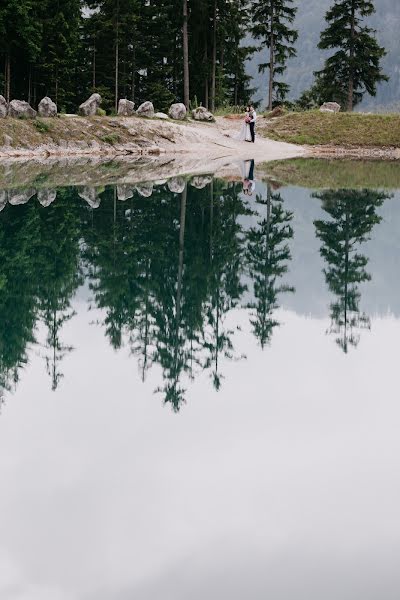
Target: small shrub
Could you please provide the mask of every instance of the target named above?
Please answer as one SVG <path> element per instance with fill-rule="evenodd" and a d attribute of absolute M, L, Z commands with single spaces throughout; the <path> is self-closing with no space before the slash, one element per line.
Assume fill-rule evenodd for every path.
<path fill-rule="evenodd" d="M 32 122 L 37 131 L 41 133 L 46 133 L 50 131 L 51 129 L 50 125 L 47 123 L 41 120 L 38 119 Z"/>
<path fill-rule="evenodd" d="M 102 117 L 106 116 L 106 112 L 105 110 L 101 108 L 97 108 L 96 115 Z"/>
<path fill-rule="evenodd" d="M 119 142 L 120 141 L 120 137 L 118 134 L 114 133 L 110 133 L 103 136 L 100 139 L 105 143 L 112 145 Z"/>

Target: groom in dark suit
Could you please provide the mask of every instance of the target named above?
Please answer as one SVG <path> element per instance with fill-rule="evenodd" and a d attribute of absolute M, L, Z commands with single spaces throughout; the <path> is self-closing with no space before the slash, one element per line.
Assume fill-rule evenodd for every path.
<path fill-rule="evenodd" d="M 250 126 L 250 131 L 251 135 L 252 143 L 255 143 L 255 126 L 257 117 L 256 112 L 254 108 L 254 106 L 250 106 Z"/>

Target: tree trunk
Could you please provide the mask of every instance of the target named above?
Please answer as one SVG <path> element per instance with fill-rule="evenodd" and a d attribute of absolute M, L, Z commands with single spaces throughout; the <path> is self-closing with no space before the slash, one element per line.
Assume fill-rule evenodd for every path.
<path fill-rule="evenodd" d="M 353 67 L 354 57 L 354 48 L 355 26 L 355 13 L 354 4 L 352 1 L 351 20 L 350 42 L 349 67 L 349 75 L 348 96 L 348 100 L 347 111 L 352 112 L 353 110 L 353 105 L 354 83 L 354 71 Z"/>
<path fill-rule="evenodd" d="M 96 85 L 96 33 L 95 31 L 93 38 L 93 60 L 92 79 L 92 84 L 93 92 L 95 91 Z"/>
<path fill-rule="evenodd" d="M 10 102 L 11 83 L 10 78 L 11 80 L 11 61 L 10 54 L 11 53 L 7 52 L 5 62 L 5 92 L 6 102 Z"/>
<path fill-rule="evenodd" d="M 204 84 L 204 105 L 208 110 L 209 108 L 209 82 L 208 61 L 208 45 L 207 32 L 205 35 L 204 60 L 204 64 L 206 69 L 206 72 Z"/>
<path fill-rule="evenodd" d="M 117 113 L 118 107 L 118 99 L 119 77 L 119 0 L 117 0 L 116 15 L 116 34 L 115 57 L 115 110 Z"/>
<path fill-rule="evenodd" d="M 274 20 L 274 0 L 271 0 L 271 19 L 270 42 L 270 58 L 269 81 L 268 104 L 268 110 L 272 112 L 273 106 L 274 68 L 274 56 L 275 48 L 274 29 L 275 25 Z"/>
<path fill-rule="evenodd" d="M 212 65 L 212 70 L 211 93 L 211 111 L 213 112 L 215 111 L 216 89 L 216 71 L 217 49 L 217 0 L 214 0 L 213 23 L 213 42 Z"/>
<path fill-rule="evenodd" d="M 188 7 L 187 0 L 183 0 L 183 58 L 184 80 L 184 103 L 187 109 L 189 109 L 190 98 L 189 79 L 189 59 L 188 36 Z"/>

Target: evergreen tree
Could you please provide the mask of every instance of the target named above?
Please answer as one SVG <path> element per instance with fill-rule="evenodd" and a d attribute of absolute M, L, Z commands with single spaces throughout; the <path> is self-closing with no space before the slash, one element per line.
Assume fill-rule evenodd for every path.
<path fill-rule="evenodd" d="M 260 342 L 262 348 L 269 343 L 274 329 L 279 323 L 273 316 L 279 306 L 278 299 L 280 294 L 295 291 L 293 287 L 278 282 L 288 270 L 287 262 L 291 260 L 291 253 L 288 243 L 293 237 L 293 230 L 290 224 L 293 218 L 293 213 L 283 209 L 283 200 L 280 194 L 272 192 L 271 185 L 267 183 L 267 194 L 265 199 L 257 195 L 257 203 L 265 207 L 265 214 L 261 216 L 256 227 L 252 227 L 247 234 L 247 258 L 250 276 L 253 281 L 255 301 L 249 304 L 249 308 L 254 309 L 255 313 L 251 321 L 254 333 Z"/>
<path fill-rule="evenodd" d="M 376 42 L 375 31 L 364 24 L 364 19 L 375 12 L 374 2 L 370 0 L 335 0 L 334 6 L 326 13 L 327 28 L 322 32 L 319 47 L 323 50 L 336 49 L 335 53 L 327 59 L 323 70 L 316 72 L 316 91 L 321 99 L 321 92 L 330 99 L 335 100 L 346 106 L 348 111 L 352 111 L 354 106 L 360 102 L 366 93 L 375 96 L 378 83 L 389 79 L 382 72 L 381 61 L 387 52 Z"/>
<path fill-rule="evenodd" d="M 359 342 L 359 329 L 370 328 L 370 319 L 365 313 L 361 312 L 359 307 L 361 296 L 358 285 L 370 280 L 371 276 L 366 270 L 368 260 L 366 256 L 359 253 L 358 247 L 367 241 L 374 226 L 380 223 L 381 217 L 377 214 L 377 210 L 388 196 L 383 191 L 367 190 L 329 190 L 313 195 L 322 201 L 322 206 L 329 216 L 329 220 L 315 220 L 316 233 L 322 243 L 320 253 L 327 265 L 323 272 L 330 291 L 338 298 L 331 305 L 331 318 L 332 322 L 329 332 L 337 336 L 335 341 L 346 354 L 350 346 L 356 347 Z"/>
<path fill-rule="evenodd" d="M 289 86 L 282 81 L 278 81 L 276 77 L 285 73 L 287 60 L 297 54 L 293 45 L 297 39 L 299 33 L 292 26 L 298 9 L 294 5 L 294 0 L 253 0 L 252 15 L 254 24 L 252 28 L 253 36 L 261 41 L 261 48 L 269 48 L 269 62 L 259 64 L 259 71 L 263 72 L 268 69 L 269 74 L 268 97 L 268 109 L 272 110 L 274 102 L 282 102 L 288 94 Z"/>

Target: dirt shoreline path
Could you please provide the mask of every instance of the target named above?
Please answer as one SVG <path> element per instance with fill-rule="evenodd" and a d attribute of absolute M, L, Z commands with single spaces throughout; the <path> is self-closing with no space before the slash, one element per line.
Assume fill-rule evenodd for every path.
<path fill-rule="evenodd" d="M 183 155 L 188 162 L 208 162 L 218 160 L 232 161 L 253 159 L 258 163 L 274 160 L 304 156 L 308 151 L 300 146 L 270 140 L 258 135 L 255 144 L 235 140 L 234 136 L 241 126 L 241 121 L 218 118 L 214 124 L 194 122 L 178 122 L 138 118 L 95 117 L 90 119 L 77 117 L 62 117 L 57 119 L 24 120 L 8 119 L 0 119 L 0 159 L 13 159 L 22 160 L 87 156 L 92 157 L 97 156 L 108 157 L 128 155 L 137 156 L 166 155 Z"/>

